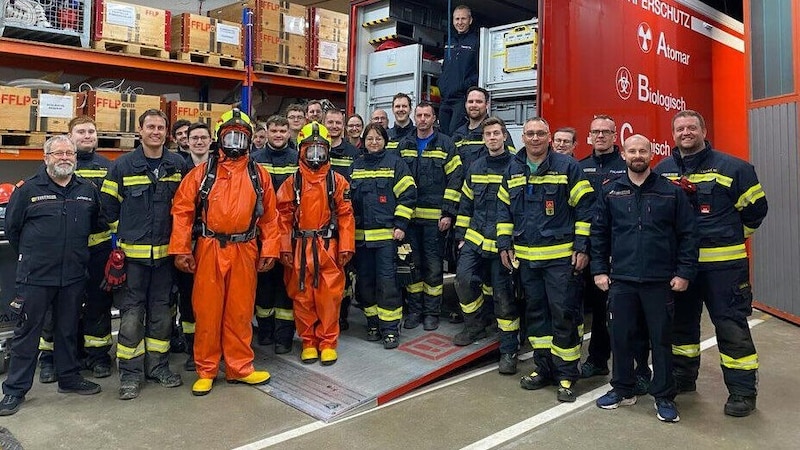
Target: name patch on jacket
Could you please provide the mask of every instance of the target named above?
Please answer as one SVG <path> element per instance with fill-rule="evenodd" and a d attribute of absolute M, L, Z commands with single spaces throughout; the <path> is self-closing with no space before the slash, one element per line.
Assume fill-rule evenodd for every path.
<path fill-rule="evenodd" d="M 77 195 L 76 200 L 87 201 L 91 202 L 94 200 L 90 197 L 84 196 L 78 196 Z"/>
<path fill-rule="evenodd" d="M 44 195 L 32 197 L 30 200 L 31 204 L 39 201 L 56 200 L 58 196 L 51 194 L 47 195 Z"/>
<path fill-rule="evenodd" d="M 595 173 L 597 172 L 597 168 L 591 167 L 587 167 L 582 170 L 586 173 Z"/>
<path fill-rule="evenodd" d="M 627 196 L 632 195 L 632 191 L 629 189 L 625 189 L 627 190 L 613 190 L 609 192 L 609 196 Z"/>

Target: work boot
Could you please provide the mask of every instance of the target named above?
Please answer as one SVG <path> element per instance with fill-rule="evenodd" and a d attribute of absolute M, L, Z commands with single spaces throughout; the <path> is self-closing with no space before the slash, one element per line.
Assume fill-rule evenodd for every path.
<path fill-rule="evenodd" d="M 338 357 L 336 349 L 326 348 L 327 349 L 322 349 L 320 359 L 320 363 L 325 366 L 332 365 L 337 362 Z"/>
<path fill-rule="evenodd" d="M 81 378 L 69 383 L 59 384 L 58 391 L 60 393 L 75 393 L 81 395 L 92 395 L 101 392 L 101 386 L 97 384 Z"/>
<path fill-rule="evenodd" d="M 549 378 L 545 377 L 541 375 L 536 372 L 534 372 L 529 375 L 522 377 L 520 381 L 520 385 L 523 389 L 530 390 L 537 390 L 553 384 L 553 380 Z"/>
<path fill-rule="evenodd" d="M 574 384 L 573 382 L 566 380 L 561 380 L 559 383 L 559 387 L 557 391 L 557 400 L 560 402 L 576 402 L 576 396 L 572 388 Z"/>
<path fill-rule="evenodd" d="M 581 373 L 580 377 L 585 379 L 586 378 L 590 378 L 595 376 L 604 375 L 608 375 L 610 372 L 607 366 L 600 366 L 593 363 L 588 360 L 582 364 L 581 369 Z"/>
<path fill-rule="evenodd" d="M 104 378 L 111 376 L 112 370 L 110 364 L 104 363 L 97 363 L 91 368 L 92 372 L 92 376 L 97 379 Z"/>
<path fill-rule="evenodd" d="M 198 378 L 195 382 L 192 387 L 192 394 L 195 396 L 202 396 L 206 395 L 211 391 L 213 387 L 213 383 L 214 379 Z"/>
<path fill-rule="evenodd" d="M 319 353 L 317 349 L 313 347 L 307 347 L 302 350 L 301 355 L 301 361 L 305 364 L 312 364 L 318 361 L 319 357 Z"/>
<path fill-rule="evenodd" d="M 274 350 L 275 354 L 286 354 L 292 351 L 292 344 L 290 341 L 287 345 L 287 343 L 280 343 L 276 342 L 275 345 Z"/>
<path fill-rule="evenodd" d="M 398 347 L 399 345 L 399 341 L 397 335 L 389 333 L 383 339 L 383 343 L 384 349 L 393 349 Z"/>
<path fill-rule="evenodd" d="M 271 375 L 266 371 L 254 371 L 246 376 L 241 378 L 235 379 L 230 379 L 226 381 L 233 384 L 238 383 L 252 385 L 261 385 L 269 383 Z"/>
<path fill-rule="evenodd" d="M 196 370 L 196 365 L 194 359 L 193 354 L 189 354 L 187 357 L 186 361 L 184 363 L 184 370 L 190 372 L 195 372 Z"/>
<path fill-rule="evenodd" d="M 724 408 L 724 414 L 735 417 L 745 417 L 750 415 L 756 408 L 756 396 L 740 396 L 742 395 L 730 394 Z"/>
<path fill-rule="evenodd" d="M 366 340 L 369 341 L 377 341 L 381 340 L 381 336 L 378 327 L 370 327 L 367 331 L 367 335 Z"/>
<path fill-rule="evenodd" d="M 517 355 L 515 354 L 503 353 L 505 354 L 501 354 L 500 360 L 498 366 L 498 370 L 500 374 L 508 375 L 512 375 L 517 373 Z"/>
<path fill-rule="evenodd" d="M 54 366 L 49 364 L 40 364 L 40 368 L 39 379 L 40 383 L 46 384 L 53 383 L 57 381 L 57 377 L 55 371 Z"/>
<path fill-rule="evenodd" d="M 407 329 L 413 329 L 418 327 L 421 323 L 421 314 L 417 313 L 408 313 L 405 319 L 403 327 Z"/>
<path fill-rule="evenodd" d="M 453 324 L 457 324 L 465 322 L 464 321 L 464 317 L 461 312 L 457 312 L 453 311 L 455 312 L 450 312 L 448 315 L 448 321 Z"/>
<path fill-rule="evenodd" d="M 466 346 L 486 337 L 488 336 L 484 328 L 480 328 L 476 329 L 473 327 L 465 326 L 463 330 L 454 336 L 453 344 L 457 346 Z"/>
<path fill-rule="evenodd" d="M 169 368 L 165 367 L 159 370 L 154 372 L 147 376 L 148 380 L 154 381 L 158 383 L 162 386 L 166 388 L 172 388 L 180 386 L 183 384 L 180 374 L 173 373 Z"/>
<path fill-rule="evenodd" d="M 344 331 L 348 330 L 350 326 L 347 318 L 340 318 L 338 322 L 339 322 L 340 331 Z"/>
<path fill-rule="evenodd" d="M 696 392 L 696 381 L 694 380 L 675 377 L 675 384 L 677 393 L 683 393 Z"/>
<path fill-rule="evenodd" d="M 424 317 L 423 324 L 423 329 L 426 331 L 430 331 L 438 329 L 439 325 L 439 316 L 433 316 L 429 315 Z"/>
<path fill-rule="evenodd" d="M 258 345 L 263 346 L 268 346 L 274 344 L 274 340 L 272 335 L 261 331 L 262 329 L 259 327 L 257 335 L 257 341 Z"/>
<path fill-rule="evenodd" d="M 140 394 L 141 387 L 139 382 L 134 380 L 123 380 L 120 385 L 119 392 L 119 400 L 128 400 L 132 399 L 137 398 Z"/>
<path fill-rule="evenodd" d="M 7 416 L 15 414 L 19 409 L 25 398 L 24 396 L 20 397 L 8 394 L 6 394 L 0 402 L 0 416 Z"/>

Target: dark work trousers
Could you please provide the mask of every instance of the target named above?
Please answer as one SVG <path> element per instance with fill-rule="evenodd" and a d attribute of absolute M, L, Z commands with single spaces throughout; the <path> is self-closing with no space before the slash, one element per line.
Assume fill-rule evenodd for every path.
<path fill-rule="evenodd" d="M 83 325 L 83 345 L 86 355 L 85 367 L 91 368 L 98 364 L 110 365 L 111 361 L 109 352 L 113 344 L 111 333 L 111 310 L 113 299 L 112 294 L 101 289 L 101 284 L 105 276 L 105 268 L 111 249 L 110 241 L 92 246 L 88 268 L 89 277 L 86 289 L 86 302 L 84 306 L 82 319 Z"/>
<path fill-rule="evenodd" d="M 187 345 L 186 351 L 188 355 L 193 355 L 193 347 L 195 331 L 195 318 L 192 303 L 192 295 L 194 278 L 194 274 L 175 270 L 175 283 L 177 286 L 179 296 L 178 311 L 181 328 Z"/>
<path fill-rule="evenodd" d="M 379 247 L 358 246 L 356 249 L 355 262 L 358 284 L 356 292 L 358 302 L 364 309 L 369 328 L 377 327 L 383 337 L 389 334 L 398 334 L 399 323 L 402 318 L 402 298 L 397 280 L 395 259 L 396 247 L 393 241 Z"/>
<path fill-rule="evenodd" d="M 498 255 L 487 256 L 476 246 L 467 242 L 461 249 L 458 261 L 455 286 L 467 329 L 477 332 L 495 319 L 500 330 L 500 352 L 506 354 L 512 354 L 517 352 L 519 345 L 518 339 L 519 329 L 519 314 L 513 292 L 511 273 L 503 266 Z"/>
<path fill-rule="evenodd" d="M 277 264 L 267 272 L 258 273 L 258 278 L 256 292 L 256 314 L 259 336 L 272 336 L 277 344 L 291 346 L 295 331 L 295 321 L 293 311 L 293 303 L 286 291 L 284 276 L 285 267 L 281 264 Z"/>
<path fill-rule="evenodd" d="M 340 320 L 347 320 L 349 316 L 349 310 L 355 295 L 354 291 L 355 287 L 354 280 L 356 270 L 352 262 L 349 262 L 345 267 L 345 287 L 344 294 L 340 308 Z"/>
<path fill-rule="evenodd" d="M 450 136 L 462 125 L 467 122 L 466 115 L 466 109 L 465 105 L 466 99 L 466 94 L 455 98 L 442 99 L 440 106 L 438 115 L 440 132 Z"/>
<path fill-rule="evenodd" d="M 746 258 L 733 264 L 730 268 L 718 270 L 702 270 L 702 265 L 694 283 L 690 283 L 689 289 L 676 297 L 673 340 L 674 372 L 676 380 L 697 380 L 700 363 L 700 319 L 704 302 L 714 325 L 720 354 L 723 377 L 730 394 L 746 396 L 755 396 L 757 392 L 757 380 L 758 358 L 747 321 L 747 317 L 752 314 L 752 293 L 749 281 L 749 263 Z"/>
<path fill-rule="evenodd" d="M 522 260 L 520 266 L 520 277 L 525 297 L 526 333 L 534 351 L 533 359 L 536 365 L 536 372 L 543 377 L 559 381 L 563 380 L 575 382 L 579 377 L 580 344 L 578 333 L 579 316 L 581 311 L 579 300 L 575 294 L 580 275 L 575 275 L 568 259 L 551 262 L 548 267 L 531 267 L 532 263 Z"/>
<path fill-rule="evenodd" d="M 77 354 L 78 332 L 78 325 L 81 303 L 85 294 L 85 280 L 62 287 L 40 286 L 17 284 L 17 294 L 25 300 L 21 316 L 16 326 L 10 343 L 11 355 L 7 377 L 3 384 L 4 394 L 22 397 L 31 389 L 37 361 L 38 345 L 48 310 L 52 308 L 54 348 L 53 358 L 59 385 L 69 386 L 80 380 L 80 367 Z"/>
<path fill-rule="evenodd" d="M 441 310 L 443 287 L 443 235 L 439 232 L 437 221 L 412 221 L 406 233 L 406 239 L 412 246 L 412 260 L 416 269 L 412 272 L 412 282 L 406 289 L 408 294 L 407 299 L 408 314 L 420 314 L 424 316 L 438 316 Z"/>
<path fill-rule="evenodd" d="M 591 340 L 589 340 L 587 361 L 598 367 L 607 367 L 611 352 L 611 347 L 609 331 L 607 324 L 608 293 L 600 290 L 594 283 L 593 277 L 587 268 L 582 272 L 586 275 L 583 289 L 584 297 L 583 303 L 592 309 Z M 649 357 L 650 349 L 647 330 L 644 326 L 640 330 L 640 334 L 635 343 L 635 368 L 636 375 L 649 380 L 652 376 L 649 367 Z"/>
<path fill-rule="evenodd" d="M 673 313 L 674 309 L 673 295 L 668 281 L 642 283 L 614 280 L 609 290 L 608 325 L 611 341 L 613 363 L 611 384 L 614 390 L 626 398 L 634 395 L 636 380 L 634 368 L 634 352 L 643 346 L 639 342 L 642 338 L 643 330 L 647 330 L 653 357 L 653 378 L 648 392 L 655 398 L 674 399 L 676 392 L 672 372 L 672 357 L 671 342 Z"/>
<path fill-rule="evenodd" d="M 121 316 L 118 338 L 117 352 L 121 381 L 142 381 L 145 373 L 151 375 L 168 367 L 168 360 L 172 327 L 171 301 L 170 296 L 173 284 L 173 257 L 158 260 L 155 265 L 146 265 L 131 261 L 127 265 L 127 282 L 113 297 Z"/>

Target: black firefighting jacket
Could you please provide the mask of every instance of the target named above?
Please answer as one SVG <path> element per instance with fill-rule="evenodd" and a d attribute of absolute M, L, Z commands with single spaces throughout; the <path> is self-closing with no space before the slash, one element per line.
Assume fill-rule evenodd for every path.
<path fill-rule="evenodd" d="M 614 144 L 612 152 L 605 154 L 599 155 L 594 152 L 578 162 L 585 177 L 589 181 L 597 196 L 601 193 L 603 184 L 606 180 L 613 179 L 626 174 L 627 168 L 625 161 L 620 156 L 620 148 Z"/>
<path fill-rule="evenodd" d="M 349 175 L 351 166 L 356 158 L 357 158 L 363 153 L 344 138 L 339 145 L 335 147 L 331 147 L 329 156 L 331 167 L 334 171 L 344 176 L 350 181 Z"/>
<path fill-rule="evenodd" d="M 77 157 L 77 164 L 75 174 L 89 180 L 100 190 L 109 169 L 113 163 L 107 158 L 98 154 L 94 151 L 92 152 L 78 152 Z M 111 233 L 107 226 L 105 230 L 99 233 L 90 235 L 89 242 L 89 247 L 98 247 L 98 251 L 104 251 L 109 248 L 111 237 Z M 100 246 L 105 243 L 106 245 Z"/>
<path fill-rule="evenodd" d="M 264 149 L 251 153 L 250 157 L 255 162 L 267 169 L 271 176 L 273 188 L 277 191 L 286 179 L 297 171 L 298 167 L 298 151 L 289 147 L 288 144 L 282 149 L 274 149 L 268 143 Z"/>
<path fill-rule="evenodd" d="M 488 150 L 483 139 L 483 127 L 480 126 L 474 129 L 468 129 L 468 123 L 458 128 L 452 135 L 457 151 L 457 153 L 460 157 L 465 173 L 468 171 L 472 163 L 482 156 L 488 155 Z M 512 154 L 516 154 L 516 149 L 509 135 L 504 142 L 506 150 Z"/>

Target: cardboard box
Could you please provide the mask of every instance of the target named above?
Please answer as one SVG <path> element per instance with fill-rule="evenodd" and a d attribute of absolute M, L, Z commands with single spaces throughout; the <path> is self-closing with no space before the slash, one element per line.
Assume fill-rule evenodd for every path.
<path fill-rule="evenodd" d="M 285 65 L 301 67 L 306 67 L 307 49 L 307 41 L 304 37 L 277 31 L 267 30 L 257 37 L 261 39 L 256 43 L 254 60 L 261 63 Z"/>
<path fill-rule="evenodd" d="M 235 58 L 242 59 L 244 38 L 242 31 L 242 25 L 238 22 L 231 22 L 189 13 L 185 13 L 172 17 L 171 30 L 171 51 L 176 52 L 199 52 L 230 56 Z"/>
<path fill-rule="evenodd" d="M 130 43 L 160 48 L 169 51 L 171 35 L 170 31 L 171 21 L 171 12 L 164 10 L 108 0 L 96 0 L 94 12 L 95 14 L 93 40 L 97 42 L 106 40 Z"/>
<path fill-rule="evenodd" d="M 184 101 L 169 101 L 167 107 L 168 115 L 170 119 L 170 124 L 174 124 L 178 120 L 183 119 L 191 121 L 192 123 L 199 122 L 206 123 L 211 128 L 212 134 L 215 125 L 223 113 L 232 110 L 231 105 L 225 104 L 208 103 Z"/>
<path fill-rule="evenodd" d="M 81 93 L 78 102 L 83 105 L 83 96 L 87 96 L 84 107 L 84 113 L 95 120 L 98 133 L 137 133 L 139 128 L 138 117 L 148 109 L 155 109 L 164 110 L 164 101 L 161 96 L 125 94 L 114 92 L 88 91 L 88 93 Z"/>
<path fill-rule="evenodd" d="M 68 132 L 68 122 L 77 115 L 77 107 L 80 103 L 76 100 L 76 93 L 66 93 L 51 91 L 44 91 L 36 89 L 0 86 L 0 129 L 27 132 L 43 132 L 64 133 Z"/>
<path fill-rule="evenodd" d="M 324 9 L 312 7 L 308 8 L 309 14 L 309 24 L 311 29 L 312 35 L 324 40 L 346 43 L 349 37 L 349 15 Z"/>
<path fill-rule="evenodd" d="M 319 39 L 312 42 L 313 48 L 309 55 L 309 70 L 316 70 L 320 69 L 334 71 L 343 73 L 347 71 L 347 57 L 348 49 L 347 43 L 327 41 Z"/>

